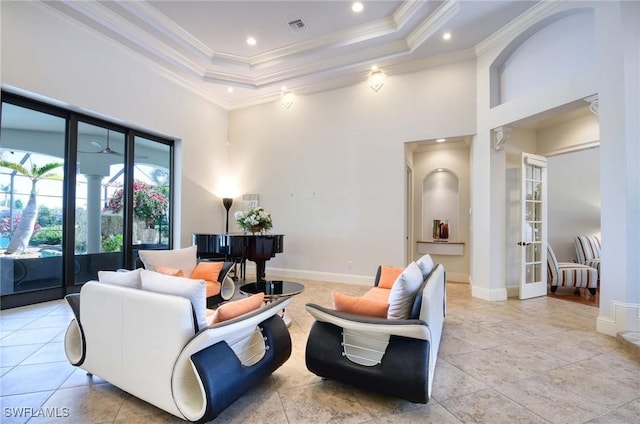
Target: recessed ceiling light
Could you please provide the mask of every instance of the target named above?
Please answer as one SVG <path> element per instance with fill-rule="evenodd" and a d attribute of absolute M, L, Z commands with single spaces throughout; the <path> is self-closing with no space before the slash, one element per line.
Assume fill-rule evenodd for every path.
<path fill-rule="evenodd" d="M 233 87 L 227 87 L 227 92 L 229 93 L 233 93 L 234 90 Z"/>
<path fill-rule="evenodd" d="M 447 32 L 445 32 L 442 37 L 444 40 L 448 40 L 451 39 L 451 33 Z"/>
<path fill-rule="evenodd" d="M 354 2 L 352 5 L 352 11 L 358 13 L 363 11 L 364 7 L 362 3 L 358 1 L 359 2 Z"/>
<path fill-rule="evenodd" d="M 436 142 L 441 143 L 441 142 L 445 142 L 447 140 L 443 138 L 440 138 L 436 140 Z"/>
<path fill-rule="evenodd" d="M 253 46 L 257 44 L 257 42 L 255 38 L 251 36 L 249 36 L 248 38 L 247 36 L 246 43 L 249 45 Z"/>

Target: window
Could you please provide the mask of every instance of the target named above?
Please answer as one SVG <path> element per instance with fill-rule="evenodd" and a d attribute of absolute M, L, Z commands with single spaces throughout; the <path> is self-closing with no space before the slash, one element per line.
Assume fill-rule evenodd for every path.
<path fill-rule="evenodd" d="M 108 122 L 3 92 L 0 120 L 0 290 L 3 308 L 58 298 L 76 290 L 86 281 L 96 279 L 98 271 L 133 267 L 139 249 L 168 249 L 171 245 L 171 182 L 173 142 Z"/>

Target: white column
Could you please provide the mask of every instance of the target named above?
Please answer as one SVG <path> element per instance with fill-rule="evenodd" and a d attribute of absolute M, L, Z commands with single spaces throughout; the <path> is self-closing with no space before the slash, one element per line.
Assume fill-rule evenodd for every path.
<path fill-rule="evenodd" d="M 87 228 L 86 253 L 101 253 L 101 212 L 102 208 L 101 199 L 101 188 L 102 176 L 98 175 L 86 175 L 87 183 Z"/>
<path fill-rule="evenodd" d="M 597 322 L 598 331 L 612 335 L 622 331 L 640 331 L 640 131 L 639 127 L 640 115 L 640 4 L 636 2 L 602 2 L 596 9 L 597 46 L 599 70 L 598 80 L 599 98 L 601 177 L 601 230 L 603 247 L 602 251 L 600 313 Z"/>

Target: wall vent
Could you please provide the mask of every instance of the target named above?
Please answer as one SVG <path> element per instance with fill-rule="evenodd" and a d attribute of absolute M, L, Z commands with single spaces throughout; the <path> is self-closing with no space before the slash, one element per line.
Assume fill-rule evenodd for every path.
<path fill-rule="evenodd" d="M 307 27 L 304 21 L 300 18 L 292 21 L 288 23 L 288 25 L 293 32 L 297 32 L 304 31 L 308 28 Z"/>

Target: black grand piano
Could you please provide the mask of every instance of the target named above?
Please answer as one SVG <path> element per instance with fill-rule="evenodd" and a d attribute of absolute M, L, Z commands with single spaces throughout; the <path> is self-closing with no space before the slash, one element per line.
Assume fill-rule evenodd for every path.
<path fill-rule="evenodd" d="M 207 259 L 216 258 L 224 258 L 225 260 L 234 261 L 242 265 L 247 259 L 256 263 L 256 276 L 258 281 L 265 281 L 265 273 L 266 261 L 275 256 L 275 253 L 283 253 L 283 235 L 272 234 L 264 235 L 238 234 L 197 234 L 193 233 L 193 244 L 197 245 L 197 254 L 199 258 Z"/>

